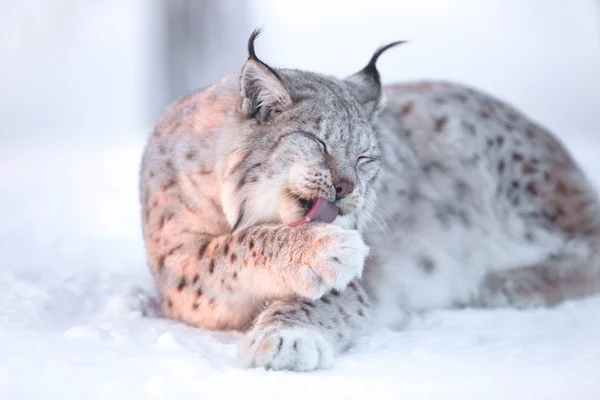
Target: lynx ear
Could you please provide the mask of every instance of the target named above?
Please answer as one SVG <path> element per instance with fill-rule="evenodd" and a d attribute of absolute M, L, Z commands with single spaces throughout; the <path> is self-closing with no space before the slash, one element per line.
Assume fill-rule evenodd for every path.
<path fill-rule="evenodd" d="M 254 41 L 261 31 L 256 29 L 251 35 L 248 44 L 248 59 L 242 71 L 240 80 L 241 88 L 242 111 L 247 118 L 253 118 L 260 122 L 264 122 L 270 118 L 273 114 L 280 112 L 288 108 L 292 103 L 291 97 L 282 82 L 277 72 L 261 61 L 256 56 L 254 48 Z"/>
<path fill-rule="evenodd" d="M 376 69 L 376 63 L 380 55 L 387 50 L 394 46 L 406 43 L 406 41 L 397 41 L 381 47 L 376 50 L 366 67 L 345 79 L 349 85 L 351 91 L 361 104 L 371 112 L 375 111 L 378 107 L 382 96 L 382 91 L 379 71 Z"/>

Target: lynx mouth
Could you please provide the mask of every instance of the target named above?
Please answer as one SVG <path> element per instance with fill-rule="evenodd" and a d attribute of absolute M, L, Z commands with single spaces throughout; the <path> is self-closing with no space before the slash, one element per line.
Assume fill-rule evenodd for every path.
<path fill-rule="evenodd" d="M 298 199 L 299 203 L 306 213 L 306 216 L 302 219 L 296 222 L 289 224 L 290 227 L 295 227 L 304 225 L 310 222 L 319 222 L 332 223 L 340 213 L 340 209 L 332 202 L 329 201 L 322 197 L 320 197 L 315 200 Z"/>

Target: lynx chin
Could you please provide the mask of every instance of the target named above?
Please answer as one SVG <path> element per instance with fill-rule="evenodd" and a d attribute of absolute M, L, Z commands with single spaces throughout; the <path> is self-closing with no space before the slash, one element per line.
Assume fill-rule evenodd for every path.
<path fill-rule="evenodd" d="M 306 371 L 330 366 L 335 356 L 352 345 L 354 338 L 375 326 L 400 327 L 408 313 L 451 307 L 546 307 L 597 293 L 600 289 L 600 214 L 598 198 L 581 170 L 555 136 L 515 108 L 487 94 L 459 84 L 435 81 L 382 85 L 375 62 L 384 51 L 403 42 L 392 43 L 377 50 L 363 69 L 344 79 L 301 70 L 272 68 L 255 56 L 256 30 L 248 41 L 248 59 L 240 74 L 226 76 L 210 87 L 179 99 L 164 111 L 145 147 L 140 169 L 140 197 L 147 258 L 155 280 L 163 313 L 168 317 L 205 329 L 245 331 L 236 355 L 241 366 Z"/>

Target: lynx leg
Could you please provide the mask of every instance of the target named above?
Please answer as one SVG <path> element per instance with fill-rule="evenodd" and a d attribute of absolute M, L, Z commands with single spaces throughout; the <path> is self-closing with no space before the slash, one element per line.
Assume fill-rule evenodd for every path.
<path fill-rule="evenodd" d="M 242 340 L 238 347 L 238 360 L 242 367 L 263 367 L 268 369 L 306 371 L 330 367 L 335 355 L 347 349 L 360 331 L 366 327 L 371 315 L 371 303 L 365 291 L 358 281 L 354 281 L 342 292 L 334 290 L 317 300 L 313 301 L 295 299 L 274 301 L 259 315 L 253 328 Z"/>
<path fill-rule="evenodd" d="M 488 274 L 481 284 L 480 293 L 477 305 L 485 307 L 511 307 L 524 308 L 553 306 L 567 300 L 586 297 L 600 292 L 600 258 L 595 256 L 587 259 L 578 259 L 570 257 L 561 257 L 548 260 L 542 263 L 527 267 L 503 271 L 495 271 Z"/>

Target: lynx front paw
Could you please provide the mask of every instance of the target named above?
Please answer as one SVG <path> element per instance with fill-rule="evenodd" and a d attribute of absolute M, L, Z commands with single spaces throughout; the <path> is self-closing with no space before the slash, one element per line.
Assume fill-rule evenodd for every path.
<path fill-rule="evenodd" d="M 358 231 L 345 229 L 338 226 L 321 224 L 314 227 L 312 240 L 304 246 L 315 246 L 308 254 L 312 256 L 303 259 L 301 265 L 293 266 L 290 275 L 290 283 L 297 294 L 304 297 L 312 299 L 319 298 L 331 289 L 343 290 L 349 282 L 361 276 L 365 260 L 369 252 L 369 248 L 364 242 Z"/>
<path fill-rule="evenodd" d="M 272 326 L 251 331 L 244 337 L 238 346 L 238 361 L 244 368 L 254 368 L 258 367 L 276 370 L 309 371 L 328 367 L 332 364 L 333 350 L 331 346 L 318 331 L 307 328 L 288 328 Z"/>

